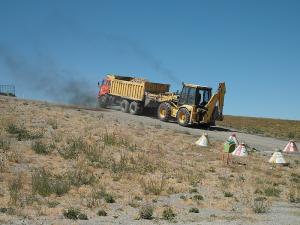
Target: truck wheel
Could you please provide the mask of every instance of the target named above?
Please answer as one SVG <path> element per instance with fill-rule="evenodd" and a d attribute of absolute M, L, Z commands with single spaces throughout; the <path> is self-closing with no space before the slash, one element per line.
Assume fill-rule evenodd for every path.
<path fill-rule="evenodd" d="M 99 97 L 98 100 L 98 106 L 101 108 L 106 108 L 108 104 L 109 97 L 107 95 L 103 95 Z"/>
<path fill-rule="evenodd" d="M 130 114 L 134 115 L 139 114 L 141 109 L 139 103 L 138 103 L 134 101 L 132 102 L 131 102 L 129 106 L 129 110 Z"/>
<path fill-rule="evenodd" d="M 185 108 L 180 108 L 177 113 L 177 120 L 178 124 L 185 127 L 188 126 L 188 125 L 190 121 L 190 112 Z"/>
<path fill-rule="evenodd" d="M 129 112 L 129 102 L 125 99 L 123 99 L 120 104 L 121 110 L 122 112 L 127 113 Z"/>
<path fill-rule="evenodd" d="M 164 103 L 166 102 L 159 104 L 158 113 L 158 118 L 162 121 L 166 122 L 170 120 L 171 116 L 171 105 L 168 103 Z"/>

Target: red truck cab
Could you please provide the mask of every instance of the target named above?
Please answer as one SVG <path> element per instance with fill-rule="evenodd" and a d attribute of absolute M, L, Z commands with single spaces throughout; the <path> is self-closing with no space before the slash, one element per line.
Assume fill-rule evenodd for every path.
<path fill-rule="evenodd" d="M 99 81 L 98 83 L 99 88 L 98 97 L 103 96 L 109 93 L 110 85 L 110 81 L 111 83 L 110 79 L 108 79 L 107 77 L 103 79 L 101 83 L 101 86 Z"/>

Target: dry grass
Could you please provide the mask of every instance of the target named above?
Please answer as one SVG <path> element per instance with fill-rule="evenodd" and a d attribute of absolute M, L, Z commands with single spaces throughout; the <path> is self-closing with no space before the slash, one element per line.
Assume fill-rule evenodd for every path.
<path fill-rule="evenodd" d="M 101 216 L 110 215 L 116 209 L 111 205 L 120 205 L 124 211 L 128 207 L 135 209 L 141 219 L 163 218 L 171 221 L 176 216 L 199 212 L 198 208 L 214 208 L 222 210 L 233 210 L 238 207 L 243 216 L 250 212 L 262 213 L 270 207 L 273 200 L 298 202 L 300 198 L 299 189 L 300 169 L 295 160 L 290 167 L 271 167 L 267 162 L 267 157 L 252 152 L 245 163 L 237 163 L 241 160 L 234 158 L 234 164 L 227 166 L 219 159 L 223 143 L 214 141 L 209 149 L 200 148 L 192 144 L 196 138 L 187 133 L 176 133 L 158 126 L 141 123 L 132 124 L 125 121 L 121 122 L 109 114 L 90 111 L 81 111 L 35 103 L 23 104 L 24 101 L 16 101 L 6 103 L 0 110 L 2 116 L 0 122 L 0 138 L 1 158 L 0 165 L 3 196 L 0 201 L 0 206 L 6 212 L 17 212 L 29 218 L 43 215 L 50 218 L 86 219 L 84 212 L 88 215 Z M 157 202 L 168 197 L 172 200 L 172 205 L 168 204 L 167 208 Z M 54 122 L 48 118 L 56 118 Z M 257 199 L 266 199 L 258 202 Z"/>
<path fill-rule="evenodd" d="M 300 121 L 288 120 L 273 119 L 265 118 L 245 117 L 237 116 L 232 116 L 226 115 L 223 121 L 216 122 L 218 125 L 230 128 L 233 128 L 246 133 L 257 134 L 272 137 L 284 139 L 291 139 L 300 140 Z"/>

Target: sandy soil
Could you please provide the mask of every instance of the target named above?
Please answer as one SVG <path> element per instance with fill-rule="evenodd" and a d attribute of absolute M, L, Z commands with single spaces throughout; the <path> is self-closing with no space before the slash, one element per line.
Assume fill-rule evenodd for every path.
<path fill-rule="evenodd" d="M 269 224 L 300 224 L 300 198 L 294 203 L 290 201 L 291 190 L 299 194 L 300 155 L 285 156 L 290 165 L 286 167 L 269 165 L 267 161 L 275 147 L 283 148 L 287 141 L 241 133 L 223 128 L 216 127 L 209 130 L 198 128 L 185 128 L 173 123 L 164 123 L 150 116 L 135 116 L 123 113 L 115 109 L 96 110 L 79 107 L 56 105 L 44 102 L 21 100 L 0 96 L 1 130 L 1 141 L 10 140 L 10 147 L 1 150 L 1 157 L 7 159 L 1 168 L 0 185 L 0 209 L 13 209 L 13 213 L 0 212 L 0 224 L 159 224 Z M 65 179 L 65 173 L 72 171 L 86 171 L 85 176 L 93 175 L 97 181 L 77 186 L 73 184 L 68 192 L 60 197 L 54 194 L 45 197 L 32 193 L 32 174 L 35 168 L 43 168 Z M 91 164 L 95 158 L 88 160 L 88 153 L 79 153 L 78 158 L 64 158 L 60 151 L 68 145 L 68 139 L 81 136 L 88 147 L 96 147 L 106 143 L 104 159 L 108 161 L 108 166 Z M 219 159 L 223 143 L 232 132 L 236 132 L 239 139 L 258 151 L 250 154 L 247 159 L 234 159 L 234 163 L 228 166 Z M 12 122 L 32 130 L 43 130 L 42 142 L 54 144 L 53 152 L 45 154 L 38 154 L 32 150 L 35 140 L 18 140 L 6 130 L 7 125 Z M 71 206 L 79 208 L 88 216 L 88 220 L 69 220 L 64 217 L 63 211 Z M 116 198 L 114 203 L 108 203 L 100 199 L 91 198 L 93 190 L 99 190 L 103 187 Z M 21 174 L 23 186 L 19 190 L 18 202 L 12 204 L 11 181 Z M 268 211 L 258 214 L 253 212 L 253 201 L 259 196 L 267 199 Z M 145 203 L 154 206 L 153 220 L 139 219 L 139 210 Z M 210 148 L 199 148 L 193 144 L 203 132 L 208 133 L 211 143 Z M 159 193 L 146 193 L 144 182 L 154 182 L 157 188 L 161 178 L 165 183 Z M 171 220 L 163 220 L 162 211 L 167 207 L 171 207 L 177 216 Z M 107 216 L 97 216 L 98 209 L 105 209 Z M 277 190 L 279 194 L 266 194 L 268 189 Z M 114 135 L 108 137 L 117 139 L 102 141 L 106 134 Z M 199 213 L 189 213 L 192 207 L 199 209 Z M 50 207 L 48 202 L 58 202 L 58 206 Z M 195 195 L 202 195 L 204 200 L 195 200 Z M 224 192 L 231 192 L 233 196 L 225 197 Z"/>

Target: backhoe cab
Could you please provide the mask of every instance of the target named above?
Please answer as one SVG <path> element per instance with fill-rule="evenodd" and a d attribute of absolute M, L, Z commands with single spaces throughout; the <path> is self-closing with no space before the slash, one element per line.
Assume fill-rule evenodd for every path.
<path fill-rule="evenodd" d="M 160 104 L 158 111 L 158 115 L 159 119 L 163 121 L 167 121 L 171 119 L 176 119 L 179 125 L 183 126 L 187 126 L 191 124 L 201 124 L 214 125 L 216 120 L 222 120 L 224 115 L 222 115 L 225 90 L 225 83 L 220 83 L 217 93 L 212 96 L 212 88 L 198 85 L 191 84 L 187 84 L 183 83 L 182 90 L 176 101 L 166 101 Z"/>

